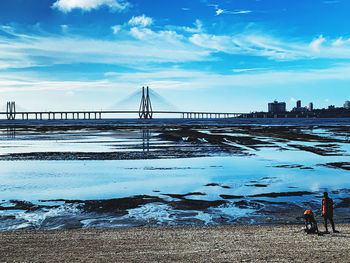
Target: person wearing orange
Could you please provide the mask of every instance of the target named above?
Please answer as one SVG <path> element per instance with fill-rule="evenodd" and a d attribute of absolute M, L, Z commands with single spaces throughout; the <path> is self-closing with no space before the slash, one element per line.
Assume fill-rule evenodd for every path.
<path fill-rule="evenodd" d="M 329 220 L 331 224 L 333 232 L 335 233 L 339 233 L 339 231 L 335 230 L 335 227 L 333 219 L 333 201 L 332 199 L 328 197 L 328 193 L 326 192 L 324 192 L 324 196 L 322 200 L 322 215 L 324 218 L 324 223 L 326 231 L 325 233 L 329 233 L 327 225 L 328 222 L 327 221 Z"/>
<path fill-rule="evenodd" d="M 319 229 L 318 231 L 317 223 L 315 219 L 314 214 L 312 211 L 313 210 L 306 210 L 304 213 L 305 225 L 305 229 L 306 233 L 311 234 L 311 233 L 315 233 L 319 234 Z"/>

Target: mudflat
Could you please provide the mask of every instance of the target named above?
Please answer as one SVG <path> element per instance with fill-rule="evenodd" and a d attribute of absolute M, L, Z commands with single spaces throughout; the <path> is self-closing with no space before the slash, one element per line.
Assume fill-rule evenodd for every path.
<path fill-rule="evenodd" d="M 307 234 L 301 231 L 302 225 L 264 226 L 216 226 L 194 227 L 145 227 L 106 229 L 91 229 L 57 230 L 40 231 L 30 230 L 0 232 L 0 262 L 303 262 L 307 261 L 314 262 L 350 262 L 350 224 L 337 224 L 337 228 L 341 233 L 327 234 L 320 236 Z M 319 225 L 320 230 L 323 231 L 323 226 Z"/>

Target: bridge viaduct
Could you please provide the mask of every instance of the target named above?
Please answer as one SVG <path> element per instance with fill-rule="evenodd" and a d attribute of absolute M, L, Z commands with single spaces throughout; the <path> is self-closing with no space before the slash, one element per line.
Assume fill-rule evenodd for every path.
<path fill-rule="evenodd" d="M 0 112 L 0 119 L 4 119 L 13 120 L 17 119 L 26 120 L 69 120 L 87 120 L 94 119 L 96 120 L 105 118 L 106 115 L 112 115 L 114 116 L 124 114 L 138 115 L 140 119 L 152 119 L 154 115 L 166 114 L 167 116 L 172 115 L 176 115 L 180 118 L 187 119 L 231 118 L 249 115 L 244 113 L 222 112 L 187 111 L 153 111 L 149 91 L 149 87 L 146 88 L 142 87 L 142 94 L 140 106 L 138 111 L 126 110 L 119 110 L 115 111 L 111 110 L 102 111 L 16 111 L 16 107 L 15 102 L 7 102 L 7 108 L 6 112 Z"/>

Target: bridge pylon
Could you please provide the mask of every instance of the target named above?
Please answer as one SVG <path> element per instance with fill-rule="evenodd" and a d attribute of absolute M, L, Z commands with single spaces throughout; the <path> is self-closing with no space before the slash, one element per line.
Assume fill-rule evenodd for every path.
<path fill-rule="evenodd" d="M 11 101 L 13 102 L 7 102 L 7 109 L 6 113 L 8 121 L 9 120 L 15 120 L 16 115 L 16 111 L 15 102 Z"/>
<path fill-rule="evenodd" d="M 139 110 L 139 118 L 142 119 L 152 119 L 153 115 L 153 111 L 149 94 L 149 88 L 147 85 L 146 90 L 146 95 L 145 93 L 145 89 L 146 88 L 142 87 L 142 95 Z"/>

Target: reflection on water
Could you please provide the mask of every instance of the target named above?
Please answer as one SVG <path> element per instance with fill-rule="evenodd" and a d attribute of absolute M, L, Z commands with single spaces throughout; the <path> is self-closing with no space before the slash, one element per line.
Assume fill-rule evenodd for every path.
<path fill-rule="evenodd" d="M 143 152 L 149 152 L 150 146 L 151 131 L 148 129 L 143 129 L 142 132 L 142 138 Z"/>
<path fill-rule="evenodd" d="M 152 131 L 149 129 L 138 129 L 122 131 L 108 131 L 104 132 L 96 130 L 95 131 L 87 130 L 50 131 L 41 131 L 13 128 L 0 129 L 2 135 L 0 138 L 0 155 L 15 153 L 48 152 L 97 152 L 101 153 L 106 152 L 113 152 L 134 151 L 149 152 L 151 142 L 156 149 L 158 141 L 157 138 L 153 138 Z"/>
<path fill-rule="evenodd" d="M 7 128 L 6 131 L 6 136 L 8 140 L 12 140 L 16 139 L 16 128 L 12 127 L 11 128 Z"/>

